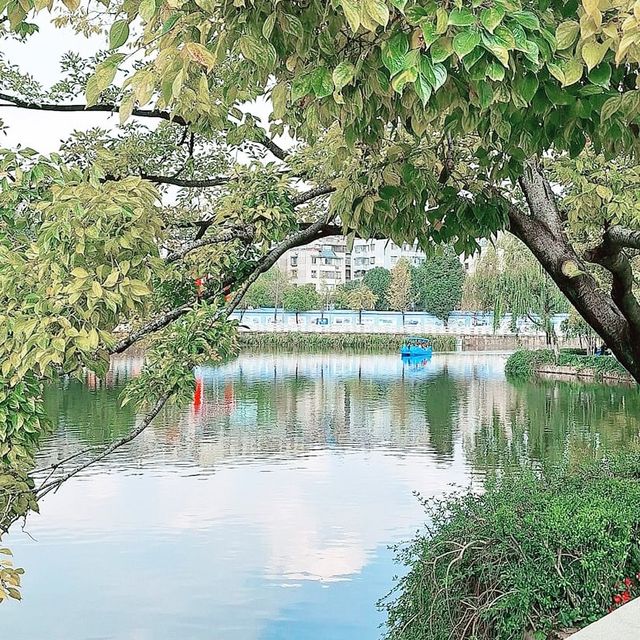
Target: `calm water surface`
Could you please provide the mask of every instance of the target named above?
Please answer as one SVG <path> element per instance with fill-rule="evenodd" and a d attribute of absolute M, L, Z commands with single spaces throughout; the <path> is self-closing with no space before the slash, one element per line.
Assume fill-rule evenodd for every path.
<path fill-rule="evenodd" d="M 636 440 L 640 432 L 640 397 L 635 389 L 553 382 L 511 386 L 503 376 L 505 356 L 492 354 L 437 354 L 430 362 L 404 365 L 396 355 L 302 354 L 294 355 L 246 354 L 225 367 L 199 370 L 203 393 L 185 410 L 168 409 L 136 441 L 46 498 L 24 530 L 15 526 L 8 540 L 18 565 L 25 568 L 23 603 L 7 603 L 0 609 L 0 638 L 15 640 L 168 640 L 185 639 L 262 640 L 377 640 L 383 618 L 374 605 L 389 589 L 397 569 L 388 545 L 410 538 L 424 519 L 414 491 L 426 496 L 442 494 L 456 485 L 480 482 L 486 472 L 525 459 L 539 461 L 589 455 L 597 449 L 623 447 Z M 75 383 L 47 390 L 47 405 L 57 427 L 41 452 L 40 463 L 50 463 L 88 444 L 101 444 L 127 432 L 137 422 L 133 409 L 117 407 L 121 385 L 142 366 L 140 359 L 117 360 L 105 386 Z"/>

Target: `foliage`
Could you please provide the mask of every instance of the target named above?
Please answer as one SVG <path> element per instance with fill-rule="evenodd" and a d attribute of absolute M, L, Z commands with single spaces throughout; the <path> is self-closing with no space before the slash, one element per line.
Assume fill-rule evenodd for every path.
<path fill-rule="evenodd" d="M 336 309 L 351 309 L 349 298 L 351 293 L 359 287 L 359 282 L 352 280 L 339 285 L 335 289 L 332 296 L 332 301 Z"/>
<path fill-rule="evenodd" d="M 350 309 L 361 311 L 362 310 L 372 310 L 375 308 L 376 300 L 375 294 L 364 284 L 359 284 L 350 291 L 347 298 Z"/>
<path fill-rule="evenodd" d="M 547 334 L 549 344 L 555 343 L 557 339 L 552 322 L 553 315 L 567 311 L 568 307 L 566 299 L 555 284 L 526 247 L 514 237 L 504 233 L 494 245 L 484 250 L 477 264 L 474 274 L 469 277 L 465 293 L 472 300 L 484 311 L 493 311 L 495 327 L 506 313 L 511 313 L 514 326 L 518 318 L 527 318 Z"/>
<path fill-rule="evenodd" d="M 571 308 L 567 319 L 563 321 L 561 328 L 566 338 L 579 340 L 581 345 L 585 344 L 588 355 L 592 355 L 595 351 L 597 347 L 598 336 L 593 330 L 575 310 Z"/>
<path fill-rule="evenodd" d="M 389 288 L 389 305 L 390 309 L 404 313 L 413 307 L 414 297 L 412 288 L 411 269 L 409 262 L 405 259 L 401 258 L 391 271 L 391 280 Z"/>
<path fill-rule="evenodd" d="M 389 290 L 391 282 L 391 272 L 383 267 L 375 267 L 366 272 L 362 280 L 363 284 L 369 288 L 376 297 L 375 310 L 388 310 L 388 302 Z"/>
<path fill-rule="evenodd" d="M 285 290 L 282 299 L 285 311 L 303 312 L 318 309 L 320 305 L 320 297 L 316 290 L 314 285 L 310 284 L 304 285 L 290 286 Z"/>
<path fill-rule="evenodd" d="M 509 357 L 505 366 L 505 371 L 508 376 L 515 379 L 527 379 L 533 376 L 541 365 L 565 366 L 574 368 L 577 372 L 590 371 L 598 380 L 605 375 L 626 378 L 628 375 L 624 367 L 612 356 L 590 356 L 580 355 L 567 351 L 560 351 L 557 355 L 551 350 L 518 350 Z"/>
<path fill-rule="evenodd" d="M 278 267 L 274 267 L 267 272 L 259 276 L 255 283 L 251 285 L 243 299 L 242 304 L 243 308 L 272 308 L 283 304 L 284 296 L 290 285 L 286 276 Z"/>
<path fill-rule="evenodd" d="M 409 568 L 386 603 L 389 639 L 475 640 L 512 640 L 530 632 L 534 638 L 547 638 L 552 631 L 584 626 L 605 615 L 618 588 L 616 583 L 640 570 L 640 482 L 640 456 L 635 454 L 626 458 L 605 459 L 576 468 L 550 469 L 540 475 L 524 470 L 488 481 L 483 494 L 467 491 L 424 502 L 429 520 L 425 531 L 418 534 L 412 543 L 399 551 L 399 560 Z"/>
<path fill-rule="evenodd" d="M 255 349 L 272 348 L 301 350 L 312 349 L 359 349 L 389 351 L 397 352 L 407 336 L 395 334 L 303 333 L 286 332 L 286 334 L 274 333 L 251 333 L 241 333 L 238 338 L 240 347 Z M 435 351 L 455 351 L 455 336 L 438 336 L 428 337 Z"/>
<path fill-rule="evenodd" d="M 415 291 L 418 308 L 422 309 L 437 317 L 446 323 L 451 312 L 459 307 L 462 297 L 463 286 L 465 279 L 464 269 L 458 257 L 450 250 L 446 250 L 441 253 L 430 256 L 423 264 L 413 270 L 412 275 L 412 284 Z"/>

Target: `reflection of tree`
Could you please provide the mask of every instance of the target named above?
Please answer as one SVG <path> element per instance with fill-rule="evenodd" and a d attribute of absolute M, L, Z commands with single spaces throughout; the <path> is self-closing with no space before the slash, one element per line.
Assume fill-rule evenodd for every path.
<path fill-rule="evenodd" d="M 428 426 L 430 443 L 437 456 L 451 457 L 454 449 L 454 441 L 458 431 L 457 409 L 460 403 L 460 390 L 457 383 L 449 376 L 445 366 L 442 373 L 431 379 L 428 384 L 420 385 L 418 389 L 418 398 L 421 405 L 424 409 L 424 415 Z"/>
<path fill-rule="evenodd" d="M 475 464 L 483 469 L 495 469 L 526 460 L 537 463 L 583 458 L 604 451 L 624 448 L 637 440 L 640 433 L 640 391 L 623 386 L 557 381 L 537 381 L 512 388 L 507 415 L 501 417 L 494 413 L 489 419 L 483 420 L 473 439 L 469 452 Z"/>
<path fill-rule="evenodd" d="M 79 438 L 89 444 L 102 445 L 112 442 L 128 433 L 135 421 L 135 412 L 132 405 L 120 406 L 119 396 L 122 388 L 100 387 L 89 391 L 83 382 L 70 380 L 62 390 L 56 386 L 46 387 L 44 393 L 45 409 L 54 429 L 65 427 Z"/>

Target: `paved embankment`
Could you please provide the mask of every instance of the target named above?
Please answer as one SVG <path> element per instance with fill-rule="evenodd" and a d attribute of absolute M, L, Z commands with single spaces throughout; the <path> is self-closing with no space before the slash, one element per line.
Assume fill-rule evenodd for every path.
<path fill-rule="evenodd" d="M 640 598 L 637 598 L 580 631 L 570 636 L 570 640 L 636 640 L 640 639 Z"/>

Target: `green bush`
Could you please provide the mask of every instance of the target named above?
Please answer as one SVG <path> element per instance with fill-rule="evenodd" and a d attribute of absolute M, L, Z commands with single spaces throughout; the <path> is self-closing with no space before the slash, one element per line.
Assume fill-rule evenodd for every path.
<path fill-rule="evenodd" d="M 323 334 L 295 332 L 288 333 L 240 333 L 239 338 L 239 345 L 244 348 L 280 348 L 290 350 L 329 349 L 359 349 L 397 351 L 407 336 L 396 334 L 369 334 L 329 333 Z M 431 336 L 430 339 L 435 352 L 455 351 L 455 336 Z"/>
<path fill-rule="evenodd" d="M 534 375 L 537 367 L 542 364 L 548 364 L 560 366 L 569 366 L 574 368 L 578 371 L 591 370 L 596 378 L 600 378 L 607 373 L 612 373 L 624 376 L 630 375 L 614 356 L 586 356 L 563 350 L 557 356 L 552 350 L 520 350 L 513 353 L 508 359 L 505 366 L 505 372 L 508 377 L 522 379 L 528 379 Z"/>
<path fill-rule="evenodd" d="M 485 493 L 462 492 L 438 501 L 425 501 L 428 513 L 428 528 L 399 551 L 399 559 L 409 570 L 382 605 L 388 611 L 388 640 L 521 640 L 528 631 L 534 639 L 549 639 L 554 631 L 589 624 L 607 613 L 619 582 L 627 576 L 635 576 L 640 567 L 640 456 L 636 455 L 586 465 L 576 470 L 558 470 L 541 473 L 525 471 L 488 482 Z"/>

